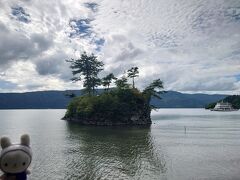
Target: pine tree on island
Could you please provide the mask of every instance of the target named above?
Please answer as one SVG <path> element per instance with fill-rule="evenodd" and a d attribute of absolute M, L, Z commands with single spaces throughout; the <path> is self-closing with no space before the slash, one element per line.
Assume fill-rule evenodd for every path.
<path fill-rule="evenodd" d="M 106 91 L 109 91 L 109 88 L 113 80 L 117 80 L 117 78 L 113 75 L 115 74 L 111 73 L 106 76 L 102 78 L 102 82 L 101 82 L 103 86 L 104 86 Z"/>
<path fill-rule="evenodd" d="M 127 71 L 128 73 L 128 77 L 131 78 L 132 78 L 132 85 L 134 89 L 135 87 L 135 83 L 134 78 L 139 76 L 139 74 L 138 67 L 133 67 Z"/>
<path fill-rule="evenodd" d="M 97 58 L 94 54 L 88 55 L 87 54 L 85 51 L 81 56 L 81 57 L 82 58 L 74 60 L 76 59 L 67 60 L 67 62 L 70 62 L 71 64 L 70 68 L 72 69 L 72 73 L 74 77 L 71 80 L 74 82 L 79 81 L 83 81 L 83 86 L 88 95 L 93 95 L 95 92 L 96 86 L 97 88 L 100 84 L 101 86 L 101 80 L 98 76 L 99 74 L 103 69 L 103 62 L 97 60 Z"/>

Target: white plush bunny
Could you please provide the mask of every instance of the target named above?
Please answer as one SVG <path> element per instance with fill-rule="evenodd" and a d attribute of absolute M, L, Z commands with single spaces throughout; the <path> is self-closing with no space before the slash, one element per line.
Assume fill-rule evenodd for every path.
<path fill-rule="evenodd" d="M 11 144 L 10 138 L 6 137 L 1 137 L 0 142 L 2 149 L 0 156 L 0 168 L 4 173 L 0 178 L 0 179 L 5 180 L 26 180 L 27 178 L 27 174 L 31 173 L 27 169 L 31 163 L 32 157 L 32 152 L 30 146 L 30 140 L 29 135 L 25 134 L 21 136 L 21 143 L 19 144 Z"/>

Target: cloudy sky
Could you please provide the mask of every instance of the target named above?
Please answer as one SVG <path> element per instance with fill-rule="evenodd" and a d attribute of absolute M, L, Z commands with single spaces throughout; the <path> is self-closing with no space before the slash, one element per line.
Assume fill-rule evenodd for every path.
<path fill-rule="evenodd" d="M 163 79 L 166 90 L 175 90 L 183 92 L 228 93 L 240 93 L 240 0 L 117 0 L 97 0 L 93 1 L 77 0 L 53 0 L 0 0 L 0 92 L 17 92 L 45 90 L 81 89 L 81 83 L 71 83 L 69 79 L 73 76 L 65 59 L 78 58 L 82 51 L 94 52 L 105 65 L 105 73 L 114 72 L 116 76 L 121 76 L 123 72 L 133 66 L 138 66 L 140 70 L 140 76 L 137 81 L 137 85 L 142 88 L 152 80 L 158 78 Z"/>

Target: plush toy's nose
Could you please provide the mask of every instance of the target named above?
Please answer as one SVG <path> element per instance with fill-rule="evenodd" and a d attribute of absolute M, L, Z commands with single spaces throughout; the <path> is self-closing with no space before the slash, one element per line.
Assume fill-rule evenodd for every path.
<path fill-rule="evenodd" d="M 17 166 L 17 164 L 15 162 L 13 166 L 15 169 Z"/>

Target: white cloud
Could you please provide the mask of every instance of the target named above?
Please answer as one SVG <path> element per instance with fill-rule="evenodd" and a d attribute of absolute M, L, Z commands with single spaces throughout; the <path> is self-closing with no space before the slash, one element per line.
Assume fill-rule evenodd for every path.
<path fill-rule="evenodd" d="M 1 79 L 18 85 L 13 91 L 74 88 L 79 87 L 66 81 L 70 76 L 70 71 L 68 65 L 65 61 L 66 58 L 76 58 L 84 50 L 97 53 L 100 59 L 104 61 L 106 72 L 113 72 L 118 75 L 132 66 L 140 66 L 140 76 L 136 83 L 142 88 L 150 81 L 159 77 L 163 79 L 166 89 L 193 92 L 232 93 L 240 91 L 239 79 L 234 77 L 239 74 L 240 64 L 240 0 L 234 0 L 186 0 L 182 1 L 174 0 L 145 0 L 141 1 L 131 0 L 114 1 L 110 0 L 100 0 L 92 1 L 82 0 L 76 1 L 72 0 L 60 1 L 9 1 L 5 0 L 0 2 L 1 9 L 0 14 L 0 39 L 1 43 L 0 48 L 0 68 L 4 76 L 0 76 Z M 28 19 L 27 23 L 12 15 L 11 7 L 22 7 Z M 8 73 L 15 68 L 20 68 L 17 75 Z M 24 76 L 34 77 L 34 80 L 21 78 Z M 24 64 L 28 69 L 22 68 L 20 64 Z M 76 23 L 70 27 L 71 21 Z M 71 37 L 70 33 L 77 33 Z"/>
<path fill-rule="evenodd" d="M 36 71 L 35 66 L 33 63 L 29 62 L 17 62 L 12 66 L 5 72 L 4 76 L 0 76 L 0 81 L 6 80 L 15 86 L 15 89 L 0 89 L 4 92 L 15 92 L 16 90 L 20 92 L 28 91 L 49 90 L 59 90 L 74 89 L 78 89 L 83 85 L 80 83 L 76 83 L 66 82 L 62 80 L 56 76 L 49 74 L 48 74 L 44 76 L 39 76 L 39 75 Z"/>

